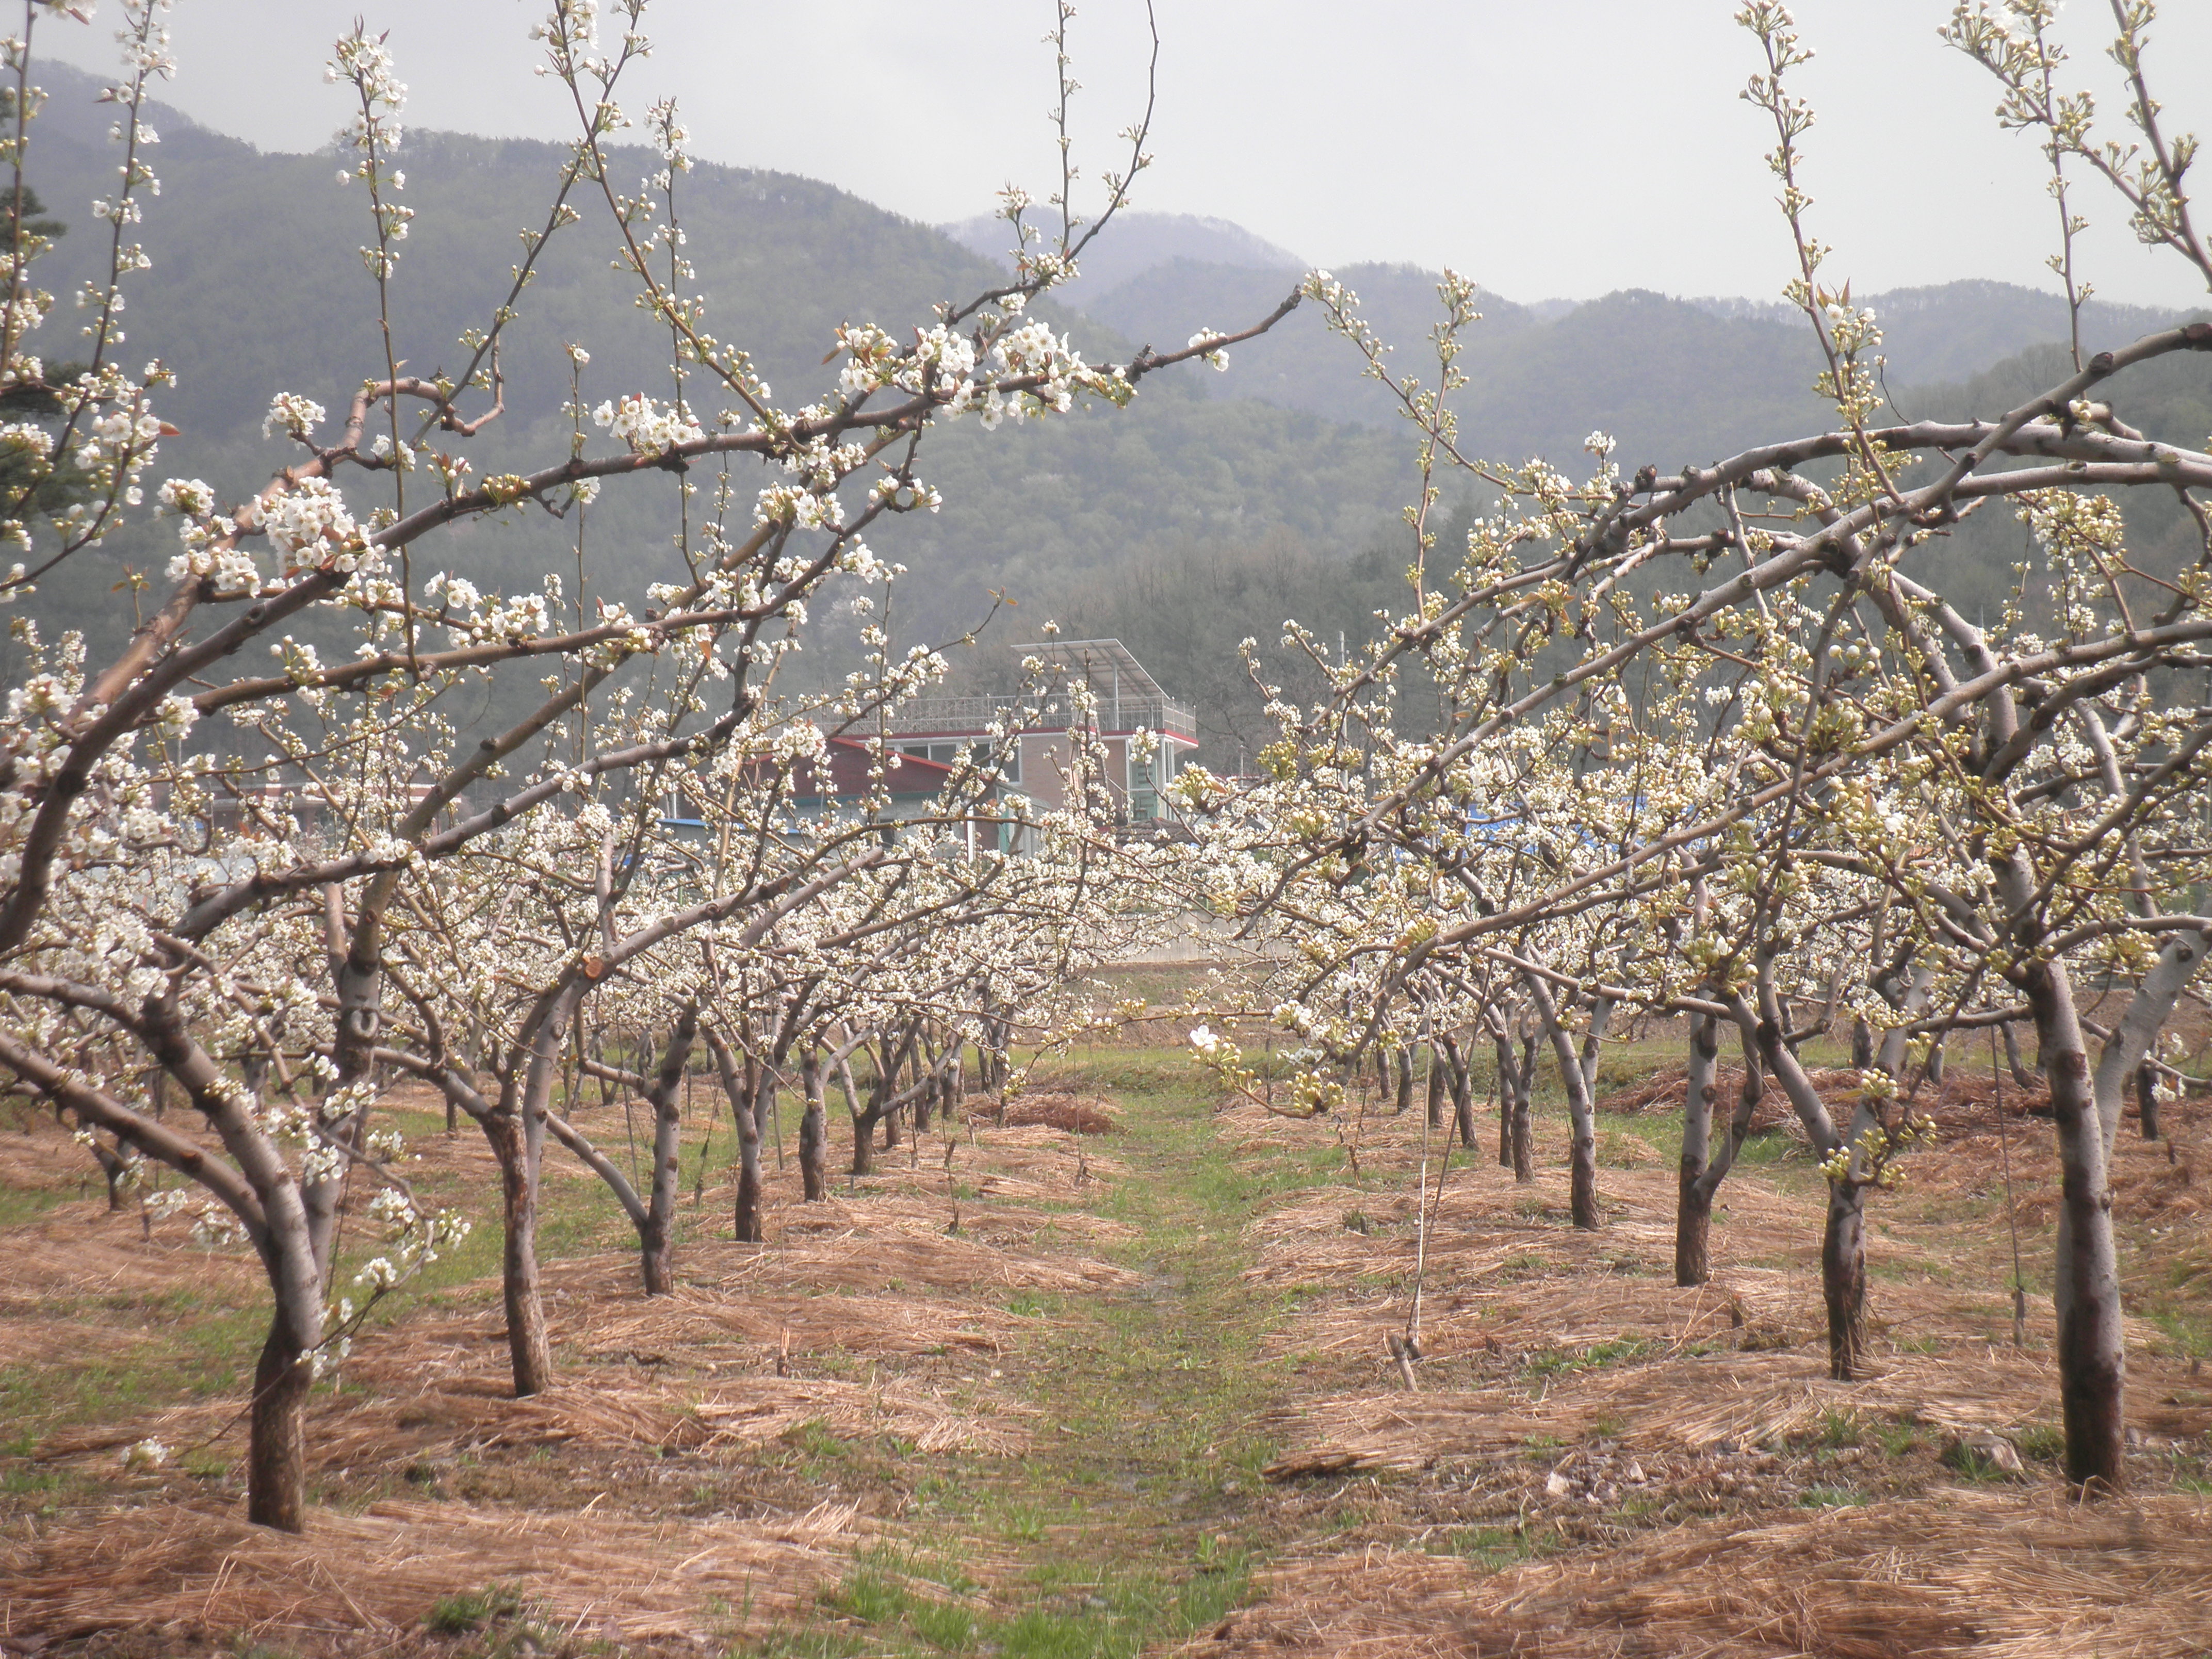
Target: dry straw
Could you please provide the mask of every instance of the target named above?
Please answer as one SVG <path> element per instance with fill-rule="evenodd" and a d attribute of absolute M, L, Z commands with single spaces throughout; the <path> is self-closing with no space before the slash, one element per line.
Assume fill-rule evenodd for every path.
<path fill-rule="evenodd" d="M 1374 1550 L 1290 1565 L 1267 1575 L 1261 1599 L 1181 1651 L 1197 1659 L 1327 1654 L 1349 1659 L 1443 1656 L 1470 1659 L 1618 1659 L 1630 1655 L 1736 1659 L 2196 1659 L 2212 1628 L 2212 1502 L 2194 1496 L 2081 1507 L 2058 1498 L 1962 1489 L 1940 1492 L 1936 1501 L 1889 1503 L 1752 1522 L 1723 1519 L 1647 1535 L 1615 1548 L 1529 1562 L 1493 1574 L 1455 1557 Z"/>
<path fill-rule="evenodd" d="M 501 1584 L 517 1590 L 540 1624 L 616 1644 L 755 1634 L 790 1616 L 842 1572 L 855 1540 L 853 1510 L 830 1504 L 785 1521 L 645 1522 L 591 1511 L 556 1514 L 387 1501 L 356 1516 L 318 1510 L 298 1536 L 247 1525 L 227 1510 L 162 1504 L 112 1513 L 91 1524 L 54 1528 L 12 1542 L 4 1553 L 6 1634 L 64 1640 L 126 1627 L 181 1643 L 347 1632 L 398 1632 L 419 1626 L 442 1597 Z"/>
<path fill-rule="evenodd" d="M 1602 1435 L 1627 1447 L 1700 1450 L 1725 1443 L 1757 1444 L 1805 1435 L 1844 1416 L 1917 1424 L 1954 1431 L 2014 1431 L 2057 1415 L 2056 1366 L 2041 1358 L 1991 1346 L 1976 1352 L 1972 1364 L 1933 1356 L 1899 1355 L 1865 1380 L 1841 1384 L 1826 1376 L 1825 1354 L 1814 1349 L 1682 1354 L 1659 1363 L 1565 1370 L 1543 1384 L 1413 1395 L 1395 1393 L 1336 1397 L 1278 1411 L 1269 1423 L 1292 1448 L 1267 1470 L 1272 1480 L 1375 1469 L 1414 1470 L 1449 1460 L 1521 1457 L 1528 1443 L 1570 1443 Z M 2147 1361 L 2130 1395 L 2130 1425 L 2154 1437 L 2183 1439 L 2212 1430 L 2212 1399 L 2186 1387 L 2182 1368 Z"/>

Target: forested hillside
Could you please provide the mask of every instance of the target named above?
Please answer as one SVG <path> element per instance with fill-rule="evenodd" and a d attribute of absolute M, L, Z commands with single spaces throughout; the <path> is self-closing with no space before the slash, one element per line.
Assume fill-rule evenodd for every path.
<path fill-rule="evenodd" d="M 1047 613 L 1085 633 L 1124 636 L 1165 680 L 1200 701 L 1217 761 L 1255 745 L 1261 705 L 1234 653 L 1255 635 L 1286 684 L 1310 684 L 1274 646 L 1287 616 L 1355 644 L 1400 594 L 1407 549 L 1398 509 L 1413 491 L 1410 445 L 1387 394 L 1309 307 L 1233 353 L 1226 375 L 1187 366 L 1150 380 L 1127 419 L 1076 418 L 1013 435 L 950 431 L 932 463 L 945 508 L 891 526 L 881 550 L 926 574 L 897 594 L 893 623 L 912 638 L 959 633 L 1005 592 L 1021 603 L 991 629 L 997 644 L 955 662 L 962 678 L 993 680 Z M 367 201 L 339 185 L 331 156 L 266 154 L 159 110 L 164 193 L 141 228 L 158 277 L 131 311 L 131 347 L 179 371 L 161 473 L 204 477 L 227 495 L 249 489 L 283 457 L 259 429 L 272 392 L 293 390 L 341 411 L 350 387 L 383 364 L 372 289 L 352 249 L 367 236 Z M 1472 381 L 1458 398 L 1464 447 L 1510 462 L 1540 454 L 1573 471 L 1587 433 L 1611 432 L 1625 467 L 1714 459 L 1756 434 L 1821 425 L 1810 341 L 1776 303 L 1680 299 L 1630 289 L 1580 305 L 1486 298 L 1462 364 Z M 702 164 L 679 194 L 697 289 L 714 295 L 714 331 L 747 347 L 781 398 L 799 401 L 828 376 L 820 361 L 840 321 L 905 323 L 994 280 L 993 227 L 926 228 L 811 179 Z M 396 352 L 416 372 L 459 365 L 463 331 L 485 325 L 520 252 L 519 233 L 543 223 L 564 155 L 558 145 L 426 132 L 407 137 L 405 200 L 416 212 L 393 285 Z M 603 202 L 580 198 L 583 222 L 558 234 L 506 337 L 506 415 L 469 447 L 478 477 L 544 451 L 568 423 L 565 343 L 586 345 L 585 405 L 666 379 L 665 344 L 609 266 L 614 240 Z M 1245 325 L 1273 308 L 1297 280 L 1287 253 L 1225 222 L 1137 214 L 1073 293 L 1078 339 L 1101 356 Z M 1881 297 L 1900 411 L 1981 409 L 2033 375 L 1998 360 L 2064 333 L 2063 305 L 2034 291 L 1987 282 Z M 105 250 L 88 205 L 112 176 L 107 116 L 91 79 L 52 65 L 30 180 L 69 233 L 43 267 L 45 284 L 64 296 Z M 1437 310 L 1434 273 L 1379 264 L 1344 270 L 1401 373 L 1421 376 Z M 595 509 L 589 534 L 638 589 L 674 569 L 672 500 L 631 494 Z M 473 580 L 489 588 L 571 562 L 574 527 L 532 514 L 467 534 Z M 164 530 L 142 526 L 52 581 L 33 607 L 52 617 L 84 614 L 126 567 L 160 568 L 170 555 Z M 2203 368 L 2180 363 L 2153 371 L 2159 402 L 2135 418 L 2193 442 L 2207 428 Z M 2160 320 L 2153 313 L 2092 304 L 2086 345 L 2112 344 Z M 1978 536 L 1974 589 L 1995 602 L 2009 578 L 2004 534 Z M 1988 371 L 1963 388 L 1928 383 Z M 810 672 L 839 666 L 817 647 Z"/>

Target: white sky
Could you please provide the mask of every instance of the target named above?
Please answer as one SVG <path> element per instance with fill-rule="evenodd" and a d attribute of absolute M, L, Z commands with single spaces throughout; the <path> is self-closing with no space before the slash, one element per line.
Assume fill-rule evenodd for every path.
<path fill-rule="evenodd" d="M 1162 34 L 1159 104 L 1139 207 L 1225 216 L 1320 264 L 1382 259 L 1454 264 L 1509 298 L 1586 297 L 1623 287 L 1773 297 L 1791 268 L 1761 155 L 1772 139 L 1763 116 L 1735 95 L 1755 63 L 1755 44 L 1730 21 L 1737 0 L 1157 0 Z M 806 173 L 907 216 L 938 222 L 985 211 L 1010 178 L 1043 197 L 1054 183 L 1047 0 L 656 0 L 645 26 L 658 48 L 627 94 L 632 109 L 672 92 L 702 158 Z M 1994 125 L 1995 82 L 1935 39 L 1950 0 L 1798 0 L 1801 30 L 1820 54 L 1798 82 L 1822 113 L 1808 144 L 1816 229 L 1860 292 L 1981 276 L 2047 286 L 2054 216 L 2033 142 Z M 567 137 L 561 89 L 534 75 L 527 33 L 545 0 L 178 0 L 171 23 L 180 74 L 161 94 L 209 125 L 279 150 L 318 148 L 344 118 L 342 94 L 320 79 L 331 41 L 358 14 L 389 33 L 417 125 L 497 134 Z M 1118 161 L 1109 138 L 1141 108 L 1144 46 L 1141 0 L 1087 0 L 1074 27 L 1083 161 L 1091 179 Z M 2206 289 L 2179 261 L 2136 248 L 2112 199 L 2086 187 L 2076 198 L 2092 218 L 2087 270 L 2105 297 L 2142 303 L 2203 304 Z M 2149 61 L 2170 126 L 2212 132 L 2212 0 L 2166 0 Z M 2123 100 L 2101 50 L 2111 25 L 2101 0 L 2069 0 L 2060 27 L 2116 136 Z M 38 46 L 92 69 L 106 67 L 116 5 L 108 0 L 91 28 L 42 21 Z"/>

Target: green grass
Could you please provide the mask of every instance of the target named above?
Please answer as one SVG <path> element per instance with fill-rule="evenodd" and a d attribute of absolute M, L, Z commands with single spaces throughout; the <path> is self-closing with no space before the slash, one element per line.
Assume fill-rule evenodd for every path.
<path fill-rule="evenodd" d="M 450 1635 L 473 1633 L 498 1620 L 514 1617 L 521 1612 L 523 1605 L 520 1594 L 507 1586 L 493 1585 L 475 1590 L 450 1593 L 438 1599 L 424 1619 L 424 1626 L 434 1633 Z"/>
<path fill-rule="evenodd" d="M 1832 1408 L 1824 1412 L 1810 1443 L 1823 1448 L 1837 1449 L 1858 1446 L 1867 1439 L 1867 1425 L 1856 1412 Z"/>
<path fill-rule="evenodd" d="M 1623 1338 L 1606 1341 L 1579 1349 L 1550 1351 L 1531 1358 L 1523 1367 L 1525 1375 L 1530 1377 L 1554 1376 L 1624 1363 L 1640 1358 L 1661 1346 L 1647 1340 Z"/>
<path fill-rule="evenodd" d="M 1249 1593 L 1249 1562 L 1238 1552 L 1217 1549 L 1188 1577 L 1177 1577 L 1134 1565 L 1103 1570 L 1089 1565 L 1052 1575 L 1045 1594 L 1030 1606 L 1007 1611 L 953 1595 L 893 1558 L 863 1558 L 820 1605 L 845 1627 L 835 1633 L 787 1638 L 770 1650 L 797 1655 L 859 1653 L 909 1655 L 994 1653 L 1006 1659 L 1131 1659 L 1155 1643 L 1182 1638 L 1216 1623 Z"/>
<path fill-rule="evenodd" d="M 1490 1571 L 1495 1572 L 1542 1554 L 1541 1535 L 1531 1532 L 1486 1527 L 1449 1529 L 1441 1540 L 1441 1553 L 1456 1556 Z"/>
<path fill-rule="evenodd" d="M 1866 1495 L 1852 1487 L 1832 1485 L 1815 1485 L 1804 1489 L 1798 1500 L 1802 1508 L 1831 1508 L 1859 1506 L 1868 1502 Z"/>
<path fill-rule="evenodd" d="M 1263 1352 L 1263 1339 L 1296 1303 L 1291 1294 L 1255 1292 L 1240 1279 L 1249 1256 L 1241 1231 L 1254 1212 L 1342 1169 L 1335 1147 L 1238 1163 L 1219 1141 L 1204 1079 L 1176 1052 L 1082 1048 L 1041 1070 L 1040 1080 L 1113 1093 L 1121 1115 L 1114 1154 L 1147 1173 L 1086 1194 L 1097 1211 L 1136 1231 L 1106 1251 L 1142 1282 L 1107 1296 L 1010 1295 L 1007 1306 L 1036 1320 L 1003 1368 L 1041 1413 L 1029 1455 L 1015 1462 L 975 1458 L 940 1465 L 911 1487 L 915 1529 L 934 1540 L 985 1539 L 987 1553 L 1020 1565 L 984 1595 L 948 1553 L 933 1559 L 888 1549 L 866 1553 L 821 1604 L 835 1631 L 793 1632 L 767 1650 L 793 1654 L 1133 1655 L 1208 1626 L 1245 1596 L 1253 1562 L 1244 1537 L 1219 1530 L 1234 1492 L 1250 1491 L 1277 1449 L 1250 1425 L 1282 1388 L 1291 1362 Z"/>

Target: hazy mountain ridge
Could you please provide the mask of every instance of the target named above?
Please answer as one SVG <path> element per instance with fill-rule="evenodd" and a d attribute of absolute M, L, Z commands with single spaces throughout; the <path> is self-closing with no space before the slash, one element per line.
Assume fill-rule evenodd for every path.
<path fill-rule="evenodd" d="M 1181 259 L 1247 270 L 1301 273 L 1308 262 L 1225 218 L 1128 210 L 1120 212 L 1082 256 L 1079 277 L 1068 292 L 1103 293 L 1161 264 Z M 995 215 L 983 215 L 938 228 L 963 246 L 1011 270 L 1013 233 L 1008 222 Z M 1030 223 L 1051 230 L 1057 222 L 1031 212 Z"/>
<path fill-rule="evenodd" d="M 1810 388 L 1821 364 L 1807 322 L 1783 302 L 1708 297 L 1684 299 L 1627 288 L 1589 301 L 1520 303 L 1483 292 L 1480 321 L 1467 331 L 1460 367 L 1474 381 L 1457 400 L 1480 453 L 1508 460 L 1541 452 L 1559 461 L 1594 425 L 1607 428 L 1627 452 L 1667 459 L 1662 447 L 1705 432 L 1698 419 L 1683 420 L 1683 396 L 1695 407 L 1717 391 L 1697 362 L 1748 377 L 1730 389 L 1766 411 L 1796 409 L 1809 421 L 1824 418 Z M 2068 339 L 2069 321 L 2063 297 L 2003 282 L 1973 280 L 1864 296 L 1882 322 L 1888 383 L 1901 389 L 1960 383 L 2019 353 Z M 1398 405 L 1309 307 L 1265 339 L 1242 348 L 1234 392 L 1364 424 L 1395 420 Z M 1161 262 L 1109 292 L 1081 299 L 1085 313 L 1130 338 L 1166 344 L 1173 319 L 1200 314 L 1216 327 L 1279 300 L 1279 277 L 1250 269 L 1176 258 Z M 1440 313 L 1437 274 L 1400 264 L 1342 267 L 1333 273 L 1359 296 L 1363 317 L 1391 349 L 1391 370 L 1433 384 L 1436 374 L 1429 336 Z M 2190 314 L 2092 301 L 2083 309 L 2084 354 L 2118 346 Z M 1539 375 L 1570 368 L 1578 371 L 1553 392 L 1540 391 Z M 1723 442 L 1742 425 L 1724 419 L 1712 435 Z M 1557 415 L 1539 412 L 1534 396 Z"/>

